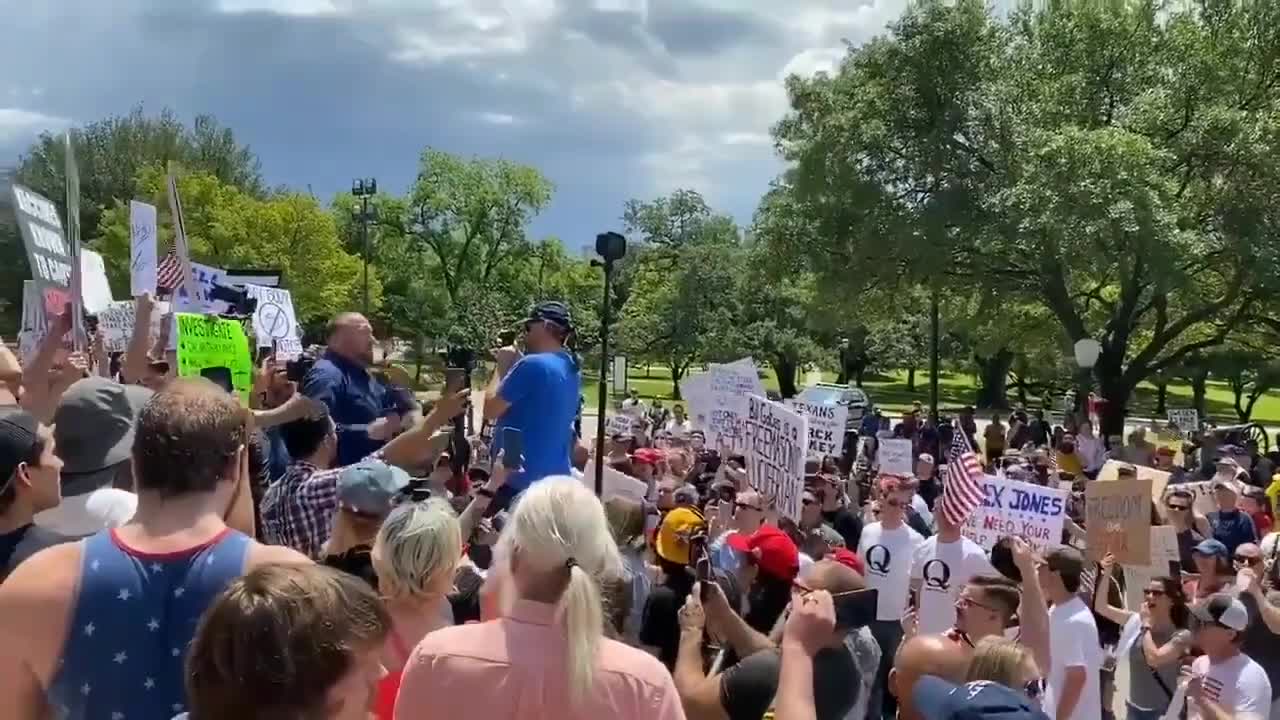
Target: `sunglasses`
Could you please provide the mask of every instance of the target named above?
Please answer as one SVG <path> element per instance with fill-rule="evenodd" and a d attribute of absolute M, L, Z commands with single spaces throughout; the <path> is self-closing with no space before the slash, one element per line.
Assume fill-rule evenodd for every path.
<path fill-rule="evenodd" d="M 1000 613 L 998 609 L 986 604 L 981 603 L 971 598 L 961 594 L 956 601 L 956 607 L 963 608 L 971 606 L 975 606 L 994 613 Z"/>
<path fill-rule="evenodd" d="M 1174 504 L 1167 504 L 1166 508 L 1173 511 L 1185 511 L 1190 509 L 1190 506 L 1186 506 Z"/>
<path fill-rule="evenodd" d="M 1166 592 L 1162 589 L 1156 589 L 1148 588 L 1143 590 L 1143 595 L 1146 596 L 1150 595 L 1151 596 L 1161 597 L 1166 595 Z"/>
<path fill-rule="evenodd" d="M 818 501 L 812 498 L 803 498 L 801 503 L 805 506 L 809 506 L 814 504 Z"/>
<path fill-rule="evenodd" d="M 1260 562 L 1262 558 L 1237 555 L 1233 558 L 1235 562 L 1244 564 L 1253 565 Z"/>
<path fill-rule="evenodd" d="M 741 510 L 750 510 L 759 512 L 763 512 L 762 508 L 758 507 L 745 503 L 739 502 L 735 502 L 734 505 L 735 508 Z"/>

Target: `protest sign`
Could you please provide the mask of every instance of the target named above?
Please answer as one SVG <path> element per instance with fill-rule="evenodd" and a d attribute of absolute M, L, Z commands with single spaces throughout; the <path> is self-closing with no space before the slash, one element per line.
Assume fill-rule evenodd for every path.
<path fill-rule="evenodd" d="M 131 295 L 136 297 L 148 292 L 155 295 L 158 268 L 157 251 L 157 212 L 155 206 L 137 201 L 130 201 L 131 260 L 130 264 L 131 286 Z"/>
<path fill-rule="evenodd" d="M 632 434 L 635 421 L 631 416 L 620 413 L 607 416 L 606 421 L 606 437 L 611 438 L 617 435 L 628 435 Z"/>
<path fill-rule="evenodd" d="M 197 288 L 196 299 L 189 294 L 184 287 L 179 288 L 174 295 L 175 304 L 180 304 L 214 314 L 221 314 L 229 311 L 230 305 L 224 301 L 208 299 L 215 286 L 229 284 L 226 278 L 226 270 L 198 263 L 192 262 L 189 265 Z"/>
<path fill-rule="evenodd" d="M 1091 559 L 1099 560 L 1108 552 L 1112 552 L 1120 563 L 1144 566 L 1150 564 L 1151 479 L 1127 478 L 1106 482 L 1093 482 L 1086 485 L 1085 498 L 1087 545 Z"/>
<path fill-rule="evenodd" d="M 610 467 L 607 463 L 603 465 L 603 474 L 600 501 L 606 501 L 616 497 L 620 497 L 637 502 L 643 502 L 646 496 L 648 487 L 646 483 Z M 595 461 L 589 461 L 581 478 L 585 486 L 594 492 L 595 488 Z"/>
<path fill-rule="evenodd" d="M 244 288 L 247 296 L 258 301 L 253 317 L 253 325 L 258 347 L 274 347 L 277 360 L 292 360 L 299 356 L 303 350 L 300 334 L 291 297 L 291 293 L 287 290 L 246 284 Z"/>
<path fill-rule="evenodd" d="M 11 186 L 11 191 L 16 221 L 24 241 L 34 283 L 43 311 L 48 315 L 58 315 L 63 313 L 66 305 L 71 302 L 72 260 L 70 249 L 63 235 L 63 229 L 56 206 L 46 198 L 16 183 Z"/>
<path fill-rule="evenodd" d="M 707 372 L 688 378 L 681 383 L 682 396 L 689 404 L 694 424 L 704 430 L 708 445 L 712 447 L 728 446 L 735 451 L 741 451 L 744 447 L 742 424 L 747 414 L 747 399 L 749 395 L 766 396 L 754 362 L 749 357 L 727 364 L 712 364 Z"/>
<path fill-rule="evenodd" d="M 909 477 L 914 475 L 913 452 L 911 439 L 881 439 L 877 455 L 880 473 Z"/>
<path fill-rule="evenodd" d="M 807 418 L 809 435 L 808 440 L 808 455 L 819 457 L 831 456 L 840 457 L 843 451 L 848 410 L 848 406 L 831 403 L 812 402 L 805 399 L 804 392 L 786 404 L 794 410 Z"/>
<path fill-rule="evenodd" d="M 1136 608 L 1143 600 L 1142 590 L 1151 579 L 1164 576 L 1178 578 L 1181 570 L 1180 557 L 1175 527 L 1167 525 L 1159 525 L 1150 527 L 1151 562 L 1147 565 L 1125 565 L 1124 570 L 1126 577 L 1126 597 L 1127 607 Z"/>
<path fill-rule="evenodd" d="M 1023 537 L 1038 552 L 1061 544 L 1063 523 L 1066 513 L 1068 493 L 1058 489 L 994 477 L 986 474 L 983 479 L 984 499 L 965 522 L 962 531 L 964 535 L 988 550 L 992 549 L 1001 537 L 1015 535 Z"/>
<path fill-rule="evenodd" d="M 1134 465 L 1138 478 L 1151 480 L 1151 499 L 1157 506 L 1161 505 L 1170 477 L 1170 473 L 1146 466 Z M 1113 460 L 1107 460 L 1099 472 L 1096 481 L 1113 481 L 1119 478 L 1118 472 L 1121 467 L 1128 464 Z"/>
<path fill-rule="evenodd" d="M 748 483 L 757 491 L 774 500 L 780 513 L 798 521 L 800 516 L 800 502 L 803 489 L 808 434 L 806 418 L 777 403 L 757 395 L 749 395 L 747 412 L 743 424 Z"/>
<path fill-rule="evenodd" d="M 1175 426 L 1183 433 L 1196 432 L 1199 428 L 1199 420 L 1198 411 L 1193 408 L 1187 408 L 1183 409 L 1170 409 L 1168 412 L 1168 419 L 1169 423 Z"/>
<path fill-rule="evenodd" d="M 133 333 L 136 315 L 136 309 L 133 301 L 121 301 L 112 303 L 98 315 L 98 332 L 103 335 L 105 348 L 108 352 L 125 352 Z M 158 302 L 152 314 L 149 349 L 154 343 L 160 334 L 161 319 L 168 311 L 168 302 Z"/>
<path fill-rule="evenodd" d="M 178 313 L 176 317 L 178 376 L 183 377 L 206 377 L 229 391 L 234 391 L 244 405 L 248 406 L 252 380 L 253 364 L 243 326 L 238 321 L 188 313 Z"/>
<path fill-rule="evenodd" d="M 611 364 L 611 390 L 615 393 L 626 393 L 627 389 L 627 360 L 625 356 L 621 355 L 615 355 Z"/>
<path fill-rule="evenodd" d="M 82 249 L 80 254 L 81 266 L 81 294 L 84 311 L 90 315 L 96 315 L 109 306 L 113 300 L 106 273 L 103 257 L 94 251 Z"/>

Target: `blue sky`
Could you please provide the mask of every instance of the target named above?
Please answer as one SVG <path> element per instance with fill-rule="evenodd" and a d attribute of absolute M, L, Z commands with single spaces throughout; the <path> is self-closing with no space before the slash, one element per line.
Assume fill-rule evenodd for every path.
<path fill-rule="evenodd" d="M 358 176 L 375 176 L 386 191 L 402 192 L 415 177 L 419 152 L 428 145 L 463 155 L 499 156 L 538 167 L 557 185 L 553 202 L 531 227 L 535 238 L 554 233 L 575 249 L 605 229 L 617 229 L 623 203 L 631 197 L 651 198 L 683 186 L 700 190 L 715 207 L 747 223 L 762 193 L 781 168 L 767 131 L 786 109 L 782 77 L 829 68 L 843 53 L 843 41 L 864 42 L 900 14 L 907 0 L 109 0 L 0 0 L 4 29 L 0 57 L 0 166 L 9 163 L 40 132 L 127 111 L 139 101 L 152 111 L 168 105 L 184 117 L 211 112 L 260 155 L 267 182 L 311 189 L 326 201 Z"/>

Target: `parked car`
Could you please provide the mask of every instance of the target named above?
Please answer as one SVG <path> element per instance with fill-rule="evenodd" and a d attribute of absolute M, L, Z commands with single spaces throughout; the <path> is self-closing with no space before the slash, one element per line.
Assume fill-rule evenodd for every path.
<path fill-rule="evenodd" d="M 848 414 L 846 424 L 846 431 L 858 431 L 864 415 L 874 412 L 874 406 L 865 391 L 861 388 L 831 383 L 820 383 L 803 389 L 799 396 L 806 401 L 817 404 L 832 404 L 848 406 Z"/>

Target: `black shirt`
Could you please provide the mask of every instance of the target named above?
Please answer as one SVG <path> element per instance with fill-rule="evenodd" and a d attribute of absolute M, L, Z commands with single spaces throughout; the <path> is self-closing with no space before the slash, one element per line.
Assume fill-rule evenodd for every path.
<path fill-rule="evenodd" d="M 654 586 L 645 602 L 638 639 L 642 645 L 657 647 L 659 651 L 659 658 L 669 670 L 674 670 L 679 648 L 680 632 L 678 613 L 692 589 L 692 580 L 678 577 L 670 578 L 661 585 Z"/>
<path fill-rule="evenodd" d="M 720 684 L 720 702 L 730 720 L 760 720 L 773 702 L 779 682 L 781 663 L 780 651 L 770 648 L 751 655 L 722 673 Z M 840 647 L 823 649 L 814 658 L 813 693 L 817 720 L 843 720 L 857 700 L 860 684 L 856 682 L 857 666 L 847 645 L 842 643 Z"/>
<path fill-rule="evenodd" d="M 860 516 L 852 513 L 846 508 L 840 507 L 833 511 L 822 513 L 823 520 L 839 533 L 844 540 L 845 547 L 853 551 L 857 550 L 863 526 Z"/>
<path fill-rule="evenodd" d="M 1242 651 L 1262 667 L 1272 685 L 1272 702 L 1280 697 L 1280 641 L 1280 637 L 1269 629 L 1262 618 L 1257 602 L 1251 593 L 1239 593 L 1239 599 L 1248 612 L 1249 623 L 1243 635 Z M 1275 593 L 1268 595 L 1268 601 L 1275 602 Z"/>
<path fill-rule="evenodd" d="M 39 551 L 51 546 L 72 541 L 74 538 L 61 535 L 32 523 L 7 533 L 0 534 L 0 582 L 4 579 L 22 562 Z"/>

